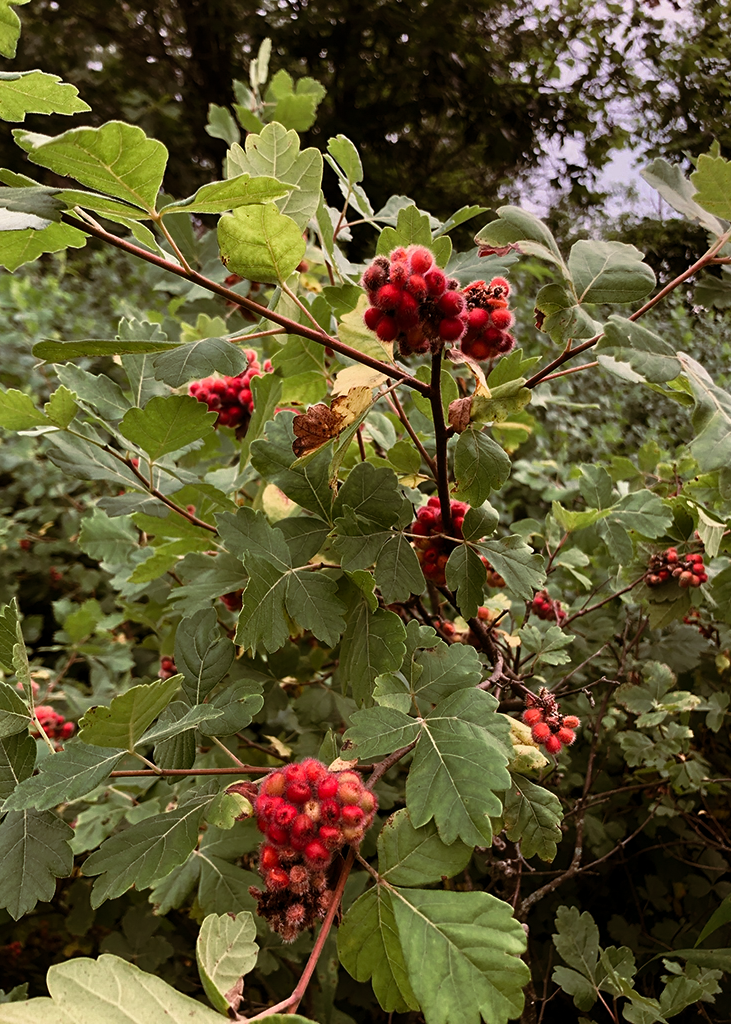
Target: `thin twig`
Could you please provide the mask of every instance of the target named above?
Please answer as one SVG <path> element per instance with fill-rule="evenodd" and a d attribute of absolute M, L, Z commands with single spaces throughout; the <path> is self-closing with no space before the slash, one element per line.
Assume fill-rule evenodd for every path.
<path fill-rule="evenodd" d="M 435 432 L 436 452 L 435 464 L 436 468 L 436 479 L 441 512 L 444 529 L 448 534 L 452 534 L 452 521 L 448 469 L 447 444 L 448 436 L 442 401 L 441 376 L 442 352 L 432 354 L 430 401 Z"/>
<path fill-rule="evenodd" d="M 312 340 L 375 370 L 392 377 L 428 398 L 431 392 L 430 385 L 417 379 L 398 367 L 374 358 L 324 333 L 321 329 L 315 330 L 274 311 L 208 278 L 194 270 L 187 271 L 181 266 L 161 257 L 99 227 L 85 222 L 81 224 L 74 218 L 62 215 L 62 221 L 71 225 L 149 263 L 194 283 L 255 314 L 281 326 L 289 333 Z"/>

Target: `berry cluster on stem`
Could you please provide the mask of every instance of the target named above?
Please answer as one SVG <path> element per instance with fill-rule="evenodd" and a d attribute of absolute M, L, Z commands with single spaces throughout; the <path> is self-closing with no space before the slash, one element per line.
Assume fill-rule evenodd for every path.
<path fill-rule="evenodd" d="M 471 358 L 481 361 L 492 359 L 510 352 L 515 344 L 515 339 L 508 329 L 513 326 L 515 319 L 514 314 L 508 309 L 509 283 L 503 278 L 497 277 L 488 282 L 476 281 L 466 286 L 463 292 L 466 304 L 464 316 L 466 328 L 461 344 L 462 351 Z"/>
<path fill-rule="evenodd" d="M 681 556 L 675 547 L 670 547 L 652 556 L 644 578 L 647 585 L 651 587 L 657 587 L 674 578 L 682 589 L 699 587 L 708 580 L 702 554 L 696 553 Z"/>
<path fill-rule="evenodd" d="M 461 290 L 458 279 L 449 278 L 436 264 L 433 254 L 424 246 L 397 247 L 389 256 L 378 255 L 364 272 L 361 282 L 367 293 L 370 304 L 364 315 L 366 326 L 385 342 L 397 341 L 401 355 L 437 353 L 447 344 L 461 342 L 464 354 L 478 360 L 492 359 L 511 350 L 516 340 L 508 331 L 515 321 L 508 307 L 509 284 L 502 278 L 496 278 L 488 283 L 476 280 Z"/>
<path fill-rule="evenodd" d="M 554 621 L 560 626 L 567 620 L 568 614 L 560 601 L 551 598 L 547 591 L 544 590 L 539 592 L 535 595 L 531 604 L 531 610 L 538 618 L 548 621 Z"/>
<path fill-rule="evenodd" d="M 425 577 L 438 586 L 445 586 L 445 567 L 455 543 L 445 534 L 439 496 L 435 495 L 429 498 L 426 505 L 421 507 L 416 514 L 416 518 L 409 528 L 409 532 L 416 534 L 418 539 L 412 542 Z M 452 523 L 452 536 L 456 539 L 462 539 L 462 529 L 465 515 L 470 506 L 466 503 L 454 500 L 450 502 Z M 485 557 L 481 557 L 487 573 L 487 585 L 494 587 L 505 587 L 505 581 L 494 569 Z"/>
<path fill-rule="evenodd" d="M 236 429 L 245 429 L 248 425 L 254 406 L 251 388 L 252 377 L 262 375 L 262 369 L 258 361 L 257 354 L 252 350 L 245 350 L 249 365 L 245 372 L 234 377 L 209 377 L 189 384 L 189 394 L 207 405 L 209 410 L 219 413 L 215 426 L 224 426 Z M 264 372 L 271 371 L 271 364 L 267 362 L 264 366 Z"/>
<path fill-rule="evenodd" d="M 259 868 L 266 885 L 266 891 L 251 890 L 258 903 L 258 912 L 285 941 L 293 941 L 301 931 L 326 916 L 332 895 L 327 874 L 335 854 L 347 843 L 359 845 L 373 820 L 377 806 L 376 798 L 354 771 L 330 772 L 324 764 L 311 757 L 300 763 L 289 764 L 272 772 L 261 781 L 254 807 L 258 827 L 266 838 L 260 849 Z"/>
<path fill-rule="evenodd" d="M 572 715 L 561 715 L 560 706 L 554 695 L 546 687 L 541 687 L 537 695 L 530 693 L 525 696 L 525 709 L 522 715 L 523 721 L 530 726 L 533 740 L 544 747 L 552 755 L 558 754 L 563 746 L 570 746 L 576 740 L 575 730 L 580 724 L 580 719 Z"/>
<path fill-rule="evenodd" d="M 364 273 L 361 283 L 367 292 L 370 305 L 364 316 L 366 326 L 385 342 L 398 340 L 400 352 L 404 357 L 413 353 L 440 352 L 446 342 L 456 342 L 464 335 L 465 326 L 461 316 L 465 308 L 465 300 L 459 289 L 459 281 L 450 278 L 436 265 L 433 254 L 424 246 L 412 245 L 406 249 L 399 247 L 388 256 L 377 256 Z"/>

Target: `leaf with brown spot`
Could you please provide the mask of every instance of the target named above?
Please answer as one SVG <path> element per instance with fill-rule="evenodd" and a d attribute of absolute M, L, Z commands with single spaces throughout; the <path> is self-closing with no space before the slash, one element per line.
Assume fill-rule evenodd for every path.
<path fill-rule="evenodd" d="M 349 426 L 368 408 L 372 401 L 372 391 L 370 387 L 358 386 L 350 390 L 347 394 L 333 398 L 330 408 L 322 402 L 312 406 L 306 413 L 296 416 L 291 424 L 296 437 L 293 443 L 293 452 L 299 458 L 313 452 L 338 436 Z"/>

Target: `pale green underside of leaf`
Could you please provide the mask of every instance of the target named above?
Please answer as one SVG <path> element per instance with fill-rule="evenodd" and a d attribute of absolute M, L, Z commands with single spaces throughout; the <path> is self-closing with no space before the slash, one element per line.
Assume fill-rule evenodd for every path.
<path fill-rule="evenodd" d="M 129 962 L 111 954 L 104 954 L 97 959 L 75 958 L 54 966 L 48 971 L 47 984 L 52 998 L 40 997 L 25 1002 L 0 1005 L 0 1024 L 48 1024 L 52 1021 L 62 1024 L 138 1024 L 144 1021 L 152 1023 L 165 1020 L 165 1024 L 221 1024 L 222 1016 L 190 997 L 178 992 L 161 979 L 143 971 Z"/>

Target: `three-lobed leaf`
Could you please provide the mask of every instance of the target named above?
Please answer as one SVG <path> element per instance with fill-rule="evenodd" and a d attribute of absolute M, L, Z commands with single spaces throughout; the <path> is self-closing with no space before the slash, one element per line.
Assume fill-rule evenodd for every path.
<path fill-rule="evenodd" d="M 196 943 L 196 957 L 200 976 L 205 992 L 214 1008 L 225 1014 L 232 1004 L 237 1005 L 237 998 L 227 998 L 227 993 L 234 991 L 241 977 L 254 968 L 258 955 L 258 947 L 255 941 L 256 925 L 252 915 L 246 912 L 234 917 L 227 915 L 208 915 L 203 922 Z"/>

